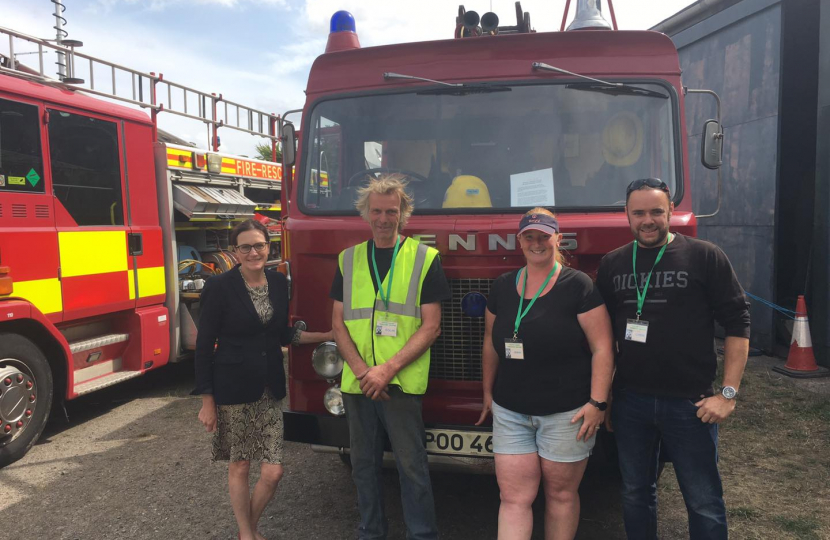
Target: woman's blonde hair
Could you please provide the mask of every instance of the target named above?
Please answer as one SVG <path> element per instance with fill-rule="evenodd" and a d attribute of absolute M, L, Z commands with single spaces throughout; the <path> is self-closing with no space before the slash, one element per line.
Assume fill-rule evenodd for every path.
<path fill-rule="evenodd" d="M 556 218 L 556 215 L 548 209 L 541 207 L 536 207 L 527 212 L 526 212 L 525 216 L 529 216 L 533 214 L 543 214 L 551 217 Z M 558 241 L 555 248 L 555 260 L 563 266 L 567 264 L 564 253 L 560 250 Z"/>
<path fill-rule="evenodd" d="M 412 198 L 406 191 L 407 182 L 404 180 L 406 176 L 399 174 L 385 174 L 375 178 L 371 178 L 367 185 L 358 189 L 357 193 L 358 197 L 355 203 L 355 207 L 360 213 L 364 220 L 370 221 L 369 210 L 369 196 L 372 194 L 387 195 L 396 194 L 400 197 L 400 218 L 398 227 L 398 231 L 402 232 L 408 221 L 413 211 L 413 202 Z"/>

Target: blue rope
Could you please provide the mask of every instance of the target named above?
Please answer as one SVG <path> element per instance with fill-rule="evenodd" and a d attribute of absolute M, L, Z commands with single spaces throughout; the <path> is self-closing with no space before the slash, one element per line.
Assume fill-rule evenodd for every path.
<path fill-rule="evenodd" d="M 802 315 L 806 315 L 801 313 L 781 307 L 774 303 L 754 295 L 750 293 L 745 291 L 745 294 L 749 297 L 779 312 L 783 315 L 791 319 L 795 319 L 795 316 Z"/>

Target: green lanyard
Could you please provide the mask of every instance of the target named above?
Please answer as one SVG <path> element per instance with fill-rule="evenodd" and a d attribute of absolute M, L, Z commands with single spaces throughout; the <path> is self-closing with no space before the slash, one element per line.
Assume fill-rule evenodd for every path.
<path fill-rule="evenodd" d="M 380 278 L 375 258 L 375 245 L 373 240 L 372 247 L 372 260 L 374 272 L 378 287 L 378 291 L 385 306 L 387 313 L 389 308 L 389 301 L 391 294 L 391 288 L 394 271 L 395 263 L 400 244 L 400 236 L 398 235 L 396 239 L 396 242 L 389 271 L 387 275 L 387 289 L 385 297 L 384 297 L 381 278 Z"/>
<path fill-rule="evenodd" d="M 637 320 L 640 320 L 641 315 L 644 303 L 650 283 L 650 279 L 653 271 L 656 266 L 660 261 L 668 245 L 673 240 L 673 234 L 669 233 L 667 242 L 662 246 L 650 271 L 643 291 L 641 292 L 638 285 L 638 278 L 636 268 L 636 262 L 638 246 L 636 239 L 633 243 L 633 254 L 632 258 L 633 268 L 633 272 L 635 279 L 635 287 L 637 294 L 637 313 L 636 311 Z"/>
<path fill-rule="evenodd" d="M 520 270 L 517 276 L 516 282 L 517 286 L 523 270 L 525 273 L 525 279 L 523 283 L 521 295 L 514 328 L 513 340 L 516 340 L 521 321 L 529 311 L 543 290 L 544 290 L 559 267 L 559 263 L 555 262 L 554 266 L 541 286 L 524 311 L 522 313 L 522 306 L 525 294 L 527 278 L 526 275 L 527 274 L 526 267 Z"/>

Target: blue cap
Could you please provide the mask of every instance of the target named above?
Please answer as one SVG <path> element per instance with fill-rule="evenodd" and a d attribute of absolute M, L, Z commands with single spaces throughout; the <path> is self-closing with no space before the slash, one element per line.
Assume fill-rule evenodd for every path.
<path fill-rule="evenodd" d="M 333 14 L 330 23 L 330 33 L 343 32 L 343 31 L 356 32 L 356 25 L 354 17 L 349 11 L 341 10 Z"/>
<path fill-rule="evenodd" d="M 519 225 L 519 235 L 530 229 L 537 230 L 547 234 L 559 233 L 558 221 L 553 217 L 546 214 L 539 213 L 537 214 L 528 214 L 523 216 Z"/>

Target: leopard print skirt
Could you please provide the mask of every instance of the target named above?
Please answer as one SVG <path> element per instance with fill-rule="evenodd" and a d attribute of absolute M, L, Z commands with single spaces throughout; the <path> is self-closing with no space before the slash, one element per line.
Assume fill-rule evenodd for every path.
<path fill-rule="evenodd" d="M 276 400 L 267 387 L 262 397 L 254 403 L 249 403 L 217 406 L 217 428 L 214 434 L 212 449 L 212 461 L 257 461 L 278 464 L 283 461 L 283 433 L 282 400 Z"/>

